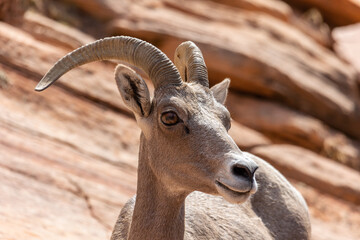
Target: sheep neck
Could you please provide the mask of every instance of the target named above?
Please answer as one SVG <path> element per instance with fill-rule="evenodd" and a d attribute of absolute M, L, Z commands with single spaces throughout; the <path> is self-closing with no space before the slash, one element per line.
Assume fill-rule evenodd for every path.
<path fill-rule="evenodd" d="M 186 194 L 176 194 L 170 193 L 164 184 L 157 178 L 149 165 L 147 153 L 142 143 L 140 147 L 137 187 L 137 192 L 135 205 L 128 240 L 153 239 L 170 239 L 179 240 L 184 238 L 184 226 L 185 202 Z"/>

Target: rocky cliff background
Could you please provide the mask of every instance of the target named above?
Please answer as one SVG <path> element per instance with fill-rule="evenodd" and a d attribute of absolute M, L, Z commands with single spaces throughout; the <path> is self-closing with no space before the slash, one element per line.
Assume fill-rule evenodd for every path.
<path fill-rule="evenodd" d="M 16 240 L 49 239 L 108 239 L 121 207 L 136 190 L 137 156 L 140 132 L 132 116 L 120 99 L 113 77 L 114 62 L 102 62 L 85 65 L 70 72 L 45 92 L 37 93 L 33 90 L 37 82 L 58 59 L 73 49 L 102 37 L 116 35 L 129 35 L 149 41 L 166 53 L 171 59 L 178 44 L 186 40 L 192 40 L 202 49 L 212 85 L 227 77 L 231 78 L 231 90 L 227 105 L 232 114 L 233 122 L 230 133 L 240 148 L 264 158 L 284 174 L 305 197 L 311 214 L 314 240 L 360 240 L 360 46 L 360 2 L 355 0 L 334 0 L 330 1 L 308 0 L 192 0 L 0 0 L 0 239 Z"/>

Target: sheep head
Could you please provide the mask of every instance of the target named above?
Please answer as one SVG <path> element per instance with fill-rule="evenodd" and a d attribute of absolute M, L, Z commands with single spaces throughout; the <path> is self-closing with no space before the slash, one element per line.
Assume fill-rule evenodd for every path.
<path fill-rule="evenodd" d="M 175 65 L 158 49 L 150 44 L 138 39 L 122 36 L 103 39 L 77 49 L 59 60 L 37 85 L 36 90 L 41 91 L 48 87 L 66 72 L 80 65 L 98 60 L 111 59 L 120 59 L 141 68 L 153 82 L 155 87 L 154 97 L 151 98 L 145 81 L 132 69 L 124 65 L 118 65 L 115 71 L 115 79 L 122 98 L 128 108 L 133 112 L 142 131 L 140 159 L 138 164 L 146 163 L 154 174 L 171 194 L 186 195 L 195 190 L 211 194 L 221 194 L 228 202 L 241 203 L 257 190 L 257 186 L 254 174 L 257 168 L 255 162 L 247 157 L 248 155 L 241 152 L 227 132 L 231 125 L 229 112 L 224 105 L 230 81 L 227 79 L 211 88 L 209 86 L 207 69 L 200 50 L 193 42 L 185 42 L 178 47 L 175 54 Z"/>

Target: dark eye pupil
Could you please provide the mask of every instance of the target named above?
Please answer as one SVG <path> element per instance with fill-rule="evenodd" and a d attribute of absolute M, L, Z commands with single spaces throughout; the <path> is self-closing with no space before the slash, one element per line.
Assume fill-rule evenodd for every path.
<path fill-rule="evenodd" d="M 166 125 L 176 125 L 174 124 L 178 123 L 179 119 L 176 113 L 172 112 L 166 112 L 164 113 L 163 113 L 161 117 L 161 121 Z"/>

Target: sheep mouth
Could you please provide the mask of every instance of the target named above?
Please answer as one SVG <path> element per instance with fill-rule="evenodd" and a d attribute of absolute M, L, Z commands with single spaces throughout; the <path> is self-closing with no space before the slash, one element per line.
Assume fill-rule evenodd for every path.
<path fill-rule="evenodd" d="M 216 185 L 219 186 L 227 191 L 228 191 L 234 194 L 238 195 L 242 195 L 250 193 L 250 190 L 246 191 L 239 191 L 232 188 L 218 181 L 216 181 Z"/>
<path fill-rule="evenodd" d="M 226 200 L 231 203 L 233 203 L 237 204 L 245 202 L 252 194 L 251 188 L 250 190 L 247 190 L 243 191 L 236 189 L 235 189 L 219 181 L 215 181 L 216 187 L 218 191 L 219 194 Z"/>

